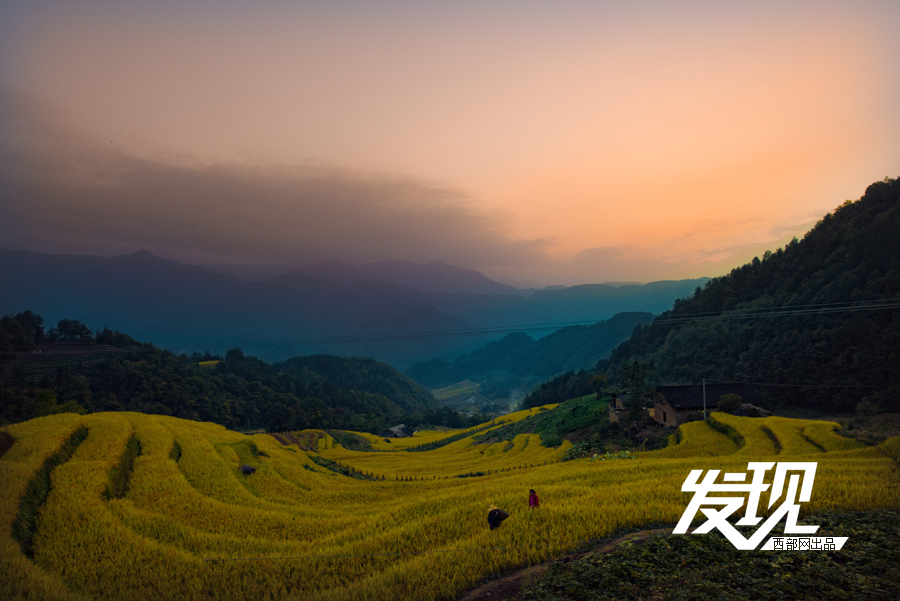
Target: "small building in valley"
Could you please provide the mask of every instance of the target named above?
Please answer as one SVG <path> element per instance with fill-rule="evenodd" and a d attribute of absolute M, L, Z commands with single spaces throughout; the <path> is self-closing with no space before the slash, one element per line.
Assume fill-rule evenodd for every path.
<path fill-rule="evenodd" d="M 656 422 L 668 426 L 676 427 L 686 422 L 689 415 L 698 413 L 702 414 L 704 407 L 704 386 L 700 385 L 670 386 L 658 386 L 656 390 L 662 399 L 655 403 L 653 416 Z M 737 394 L 746 402 L 757 402 L 755 392 L 751 387 L 744 384 L 705 384 L 705 404 L 707 411 L 716 410 L 720 397 L 728 394 Z"/>
<path fill-rule="evenodd" d="M 402 438 L 411 437 L 414 433 L 411 428 L 410 428 L 404 424 L 400 424 L 389 429 L 382 433 L 382 437 L 391 438 Z"/>
<path fill-rule="evenodd" d="M 618 423 L 621 416 L 623 419 L 628 410 L 626 406 L 629 397 L 625 394 L 618 395 L 614 394 L 608 405 L 609 417 L 610 423 Z"/>

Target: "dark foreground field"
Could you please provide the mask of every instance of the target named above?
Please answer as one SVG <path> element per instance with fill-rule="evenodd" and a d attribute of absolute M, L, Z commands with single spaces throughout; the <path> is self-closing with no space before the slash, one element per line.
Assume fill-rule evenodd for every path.
<path fill-rule="evenodd" d="M 517 599 L 523 601 L 596 601 L 633 599 L 746 601 L 762 599 L 811 599 L 896 600 L 900 594 L 900 513 L 887 511 L 824 514 L 804 519 L 805 523 L 819 523 L 821 533 L 850 537 L 842 550 L 826 552 L 737 551 L 722 535 L 673 535 L 660 533 L 630 538 L 615 546 L 550 562 L 548 570 L 535 570 L 534 575 L 513 587 L 496 587 L 490 597 L 475 594 L 465 599 Z"/>

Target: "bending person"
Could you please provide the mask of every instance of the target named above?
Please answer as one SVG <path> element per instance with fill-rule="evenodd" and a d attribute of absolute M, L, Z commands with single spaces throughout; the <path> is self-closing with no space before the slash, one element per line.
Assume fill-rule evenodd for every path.
<path fill-rule="evenodd" d="M 491 530 L 498 528 L 505 519 L 509 517 L 509 513 L 497 508 L 492 504 L 489 509 L 488 518 L 488 522 Z"/>

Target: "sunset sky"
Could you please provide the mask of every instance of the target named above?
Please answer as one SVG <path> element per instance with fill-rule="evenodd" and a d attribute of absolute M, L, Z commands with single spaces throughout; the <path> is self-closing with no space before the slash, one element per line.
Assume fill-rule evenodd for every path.
<path fill-rule="evenodd" d="M 145 248 L 161 256 L 204 265 L 300 264 L 329 258 L 355 263 L 392 259 L 422 262 L 438 260 L 479 270 L 494 279 L 523 285 L 656 280 L 719 275 L 803 233 L 842 201 L 860 197 L 871 182 L 900 174 L 900 1 L 850 2 L 423 1 L 59 1 L 0 2 L 0 248 L 111 256 Z"/>

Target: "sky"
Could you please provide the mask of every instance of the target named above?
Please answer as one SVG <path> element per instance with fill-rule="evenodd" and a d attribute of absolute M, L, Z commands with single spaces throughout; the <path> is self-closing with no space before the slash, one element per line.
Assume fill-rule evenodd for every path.
<path fill-rule="evenodd" d="M 357 263 L 385 260 L 442 261 L 479 270 L 494 279 L 524 286 L 691 278 L 723 274 L 804 232 L 845 200 L 859 198 L 871 182 L 900 175 L 900 5 L 895 1 L 817 2 L 465 1 L 442 2 L 170 1 L 0 1 L 0 248 L 116 256 L 144 248 L 160 256 L 203 265 L 297 265 L 326 259 Z"/>

